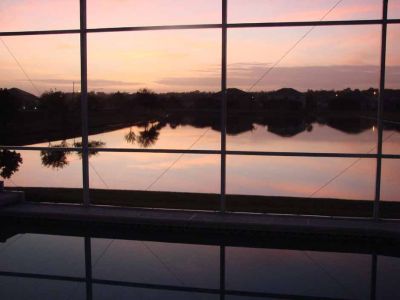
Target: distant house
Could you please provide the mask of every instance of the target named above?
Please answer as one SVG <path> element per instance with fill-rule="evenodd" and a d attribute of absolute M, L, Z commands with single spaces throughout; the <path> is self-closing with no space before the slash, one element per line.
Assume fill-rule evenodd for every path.
<path fill-rule="evenodd" d="M 227 105 L 229 109 L 251 109 L 254 105 L 251 94 L 239 89 L 235 88 L 230 88 L 228 89 L 227 90 Z"/>
<path fill-rule="evenodd" d="M 313 100 L 316 104 L 317 109 L 321 110 L 325 110 L 329 109 L 330 102 L 337 96 L 337 93 L 334 91 L 326 91 L 323 90 L 319 91 L 311 91 L 311 93 Z"/>
<path fill-rule="evenodd" d="M 20 89 L 16 88 L 10 88 L 12 89 L 8 89 L 8 92 L 17 104 L 18 110 L 34 111 L 38 108 L 39 100 L 39 98 L 34 95 Z"/>
<path fill-rule="evenodd" d="M 268 99 L 271 103 L 271 105 L 275 108 L 287 108 L 304 109 L 306 106 L 306 98 L 305 94 L 298 91 L 292 88 L 283 88 L 269 93 L 268 94 Z"/>

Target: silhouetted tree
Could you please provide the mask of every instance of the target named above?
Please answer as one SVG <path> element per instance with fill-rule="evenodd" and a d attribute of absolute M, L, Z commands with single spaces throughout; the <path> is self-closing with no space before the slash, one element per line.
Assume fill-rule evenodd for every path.
<path fill-rule="evenodd" d="M 69 109 L 70 108 L 66 98 L 66 94 L 60 91 L 49 91 L 44 93 L 43 93 L 40 99 L 40 106 L 39 108 L 47 113 L 48 115 L 53 116 L 61 116 L 59 115 L 65 116 Z"/>
<path fill-rule="evenodd" d="M 23 160 L 20 154 L 15 151 L 4 150 L 0 150 L 0 176 L 5 179 L 9 179 L 14 173 L 18 171 L 20 166 L 23 162 Z"/>
<path fill-rule="evenodd" d="M 95 92 L 89 92 L 88 95 L 88 107 L 89 111 L 96 111 L 100 109 L 101 105 L 100 101 Z"/>
<path fill-rule="evenodd" d="M 143 88 L 145 89 L 139 89 L 136 94 L 136 99 L 139 104 L 145 107 L 150 108 L 158 108 L 160 109 L 162 105 L 160 101 L 158 101 L 158 95 L 149 89 Z"/>

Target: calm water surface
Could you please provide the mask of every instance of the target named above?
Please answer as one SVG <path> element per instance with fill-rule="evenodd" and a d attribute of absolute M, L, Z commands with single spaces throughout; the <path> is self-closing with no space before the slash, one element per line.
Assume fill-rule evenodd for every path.
<path fill-rule="evenodd" d="M 227 193 L 238 194 L 313 197 L 331 197 L 370 200 L 374 198 L 376 163 L 374 159 L 332 158 L 309 158 L 242 156 L 227 156 Z M 92 188 L 219 193 L 220 159 L 218 155 L 111 153 L 100 152 L 90 157 L 90 184 Z M 313 124 L 312 127 L 297 133 L 297 128 L 289 128 L 289 133 L 275 132 L 273 128 L 254 124 L 253 130 L 235 135 L 229 135 L 227 139 L 228 150 L 324 152 L 355 153 L 376 153 L 377 130 L 373 127 L 358 133 L 351 134 L 325 125 Z M 210 128 L 197 128 L 190 126 L 179 126 L 173 129 L 169 125 L 156 131 L 134 126 L 90 136 L 90 141 L 100 141 L 104 143 L 103 147 L 114 148 L 130 148 L 189 149 L 203 149 L 216 150 L 220 149 L 220 133 Z M 43 166 L 39 151 L 20 151 L 24 161 L 19 170 L 5 184 L 9 186 L 63 187 L 81 187 L 81 161 L 78 154 L 74 153 L 67 154 L 67 165 L 62 167 Z M 383 173 L 382 200 L 399 201 L 400 162 L 394 160 L 383 160 Z M 384 153 L 400 154 L 400 132 L 388 130 L 384 134 Z M 65 141 L 70 145 L 79 139 Z M 58 145 L 62 141 L 54 141 L 51 146 Z M 49 146 L 47 142 L 36 146 Z M 140 139 L 141 133 L 144 138 Z"/>
<path fill-rule="evenodd" d="M 212 245 L 203 245 L 134 240 L 87 238 L 78 237 L 41 234 L 18 234 L 0 243 L 0 299 L 7 299 L 178 299 L 220 299 L 220 275 L 225 272 L 225 299 L 299 299 L 359 299 L 399 299 L 398 276 L 400 269 L 400 259 L 396 257 L 336 251 L 318 251 L 272 248 L 226 247 Z M 93 281 L 86 281 L 85 255 L 91 258 L 90 270 Z M 93 298 L 86 298 L 86 290 L 89 286 L 92 290 Z M 222 254 L 226 257 L 220 265 Z"/>

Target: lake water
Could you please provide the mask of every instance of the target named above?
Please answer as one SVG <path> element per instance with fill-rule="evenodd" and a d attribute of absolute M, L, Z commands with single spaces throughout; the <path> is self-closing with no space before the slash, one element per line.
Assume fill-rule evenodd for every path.
<path fill-rule="evenodd" d="M 375 159 L 339 158 L 306 158 L 284 157 L 240 156 L 229 155 L 227 159 L 227 194 L 238 194 L 355 199 L 370 200 L 374 199 L 376 163 Z M 220 188 L 220 160 L 219 155 L 119 153 L 100 152 L 90 157 L 90 184 L 91 188 L 218 193 Z M 279 129 L 255 124 L 251 130 L 227 136 L 227 149 L 232 150 L 321 152 L 358 153 L 376 153 L 377 130 L 374 126 L 352 134 L 326 125 L 314 124 L 306 129 L 289 128 L 284 132 Z M 103 147 L 114 148 L 128 148 L 189 149 L 199 149 L 218 150 L 220 146 L 220 133 L 208 127 L 179 126 L 175 128 L 167 125 L 152 131 L 156 124 L 145 127 L 134 126 L 90 136 L 90 141 L 100 141 L 104 143 Z M 39 151 L 17 151 L 22 155 L 23 162 L 18 172 L 5 182 L 7 186 L 58 187 L 81 187 L 81 160 L 77 153 L 66 154 L 66 163 L 65 167 L 44 166 Z M 383 160 L 382 200 L 399 201 L 400 160 Z M 384 136 L 384 153 L 393 154 L 400 154 L 400 131 L 386 130 Z M 49 146 L 48 142 L 34 146 Z M 72 145 L 75 140 L 71 139 L 66 143 Z M 53 146 L 61 142 L 51 142 Z"/>
<path fill-rule="evenodd" d="M 156 299 L 234 299 L 399 299 L 398 276 L 400 269 L 400 257 L 390 255 L 372 254 L 364 247 L 361 254 L 355 250 L 343 249 L 338 245 L 331 244 L 323 249 L 303 243 L 299 249 L 295 244 L 286 248 L 275 241 L 270 241 L 265 248 L 248 245 L 223 246 L 204 243 L 193 244 L 177 240 L 173 242 L 159 242 L 148 237 L 149 240 L 116 239 L 35 233 L 19 233 L 0 243 L 0 299 L 26 299 L 88 299 L 139 299 L 143 300 Z M 226 276 L 221 286 L 221 274 Z"/>

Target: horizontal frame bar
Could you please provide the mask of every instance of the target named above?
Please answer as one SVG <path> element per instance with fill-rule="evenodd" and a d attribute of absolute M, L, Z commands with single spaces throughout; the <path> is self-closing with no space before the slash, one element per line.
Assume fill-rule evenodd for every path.
<path fill-rule="evenodd" d="M 31 146 L 0 146 L 0 150 L 11 150 L 30 151 L 55 151 L 78 152 L 82 151 L 82 147 L 51 147 Z"/>
<path fill-rule="evenodd" d="M 356 20 L 322 21 L 307 21 L 285 22 L 269 22 L 247 23 L 228 23 L 226 28 L 249 28 L 272 27 L 293 27 L 316 26 L 334 26 L 369 25 L 396 24 L 400 24 L 400 19 L 390 19 L 385 22 L 383 19 L 374 19 L 372 20 Z M 88 33 L 113 32 L 142 31 L 180 30 L 201 29 L 221 29 L 223 24 L 204 24 L 182 25 L 171 25 L 149 26 L 119 27 L 89 28 L 85 31 Z M 80 29 L 66 29 L 64 30 L 47 30 L 25 31 L 20 31 L 0 32 L 0 36 L 19 36 L 42 35 L 76 34 L 80 34 Z"/>
<path fill-rule="evenodd" d="M 220 24 L 196 24 L 192 25 L 171 25 L 149 26 L 145 26 L 125 27 L 121 27 L 99 28 L 88 28 L 87 31 L 89 33 L 112 32 L 136 31 L 150 31 L 173 30 L 179 30 L 202 29 L 218 29 L 222 27 L 222 25 Z"/>
<path fill-rule="evenodd" d="M 280 299 L 303 300 L 312 300 L 316 299 L 323 300 L 342 300 L 342 298 L 319 297 L 313 296 L 294 295 L 288 294 L 282 294 L 262 292 L 258 292 L 246 291 L 221 289 L 209 288 L 203 288 L 167 285 L 126 282 L 110 280 L 94 279 L 93 278 L 92 283 L 96 284 L 100 284 L 113 286 L 117 286 L 132 287 L 150 289 L 163 290 L 176 291 L 189 292 L 200 293 L 217 294 L 221 294 L 235 296 L 243 296 L 260 298 L 260 297 Z"/>
<path fill-rule="evenodd" d="M 316 26 L 340 26 L 363 25 L 381 25 L 386 22 L 381 19 L 374 19 L 372 20 L 354 20 L 320 21 L 304 21 L 282 22 L 268 22 L 246 23 L 233 23 L 227 24 L 227 28 L 237 28 L 260 27 L 293 27 Z M 400 19 L 390 19 L 392 20 L 387 20 L 386 24 L 396 24 L 400 23 Z"/>
<path fill-rule="evenodd" d="M 379 154 L 369 153 L 333 153 L 321 152 L 289 152 L 267 151 L 248 151 L 226 150 L 226 155 L 247 156 L 265 156 L 288 157 L 299 157 L 332 158 L 377 158 Z M 139 149 L 125 148 L 104 148 L 88 147 L 89 151 L 120 153 L 147 153 L 178 154 L 196 154 L 219 155 L 223 154 L 221 150 L 207 150 L 163 149 L 145 149 L 137 148 Z M 0 146 L 0 150 L 38 151 L 60 151 L 81 152 L 83 148 L 59 147 L 13 146 Z M 382 154 L 382 158 L 387 159 L 400 159 L 400 154 Z"/>
<path fill-rule="evenodd" d="M 317 153 L 309 152 L 286 152 L 264 151 L 238 151 L 235 150 L 231 151 L 227 151 L 227 155 L 254 156 L 269 156 L 292 157 L 310 157 L 343 158 L 376 158 L 376 154 L 351 153 L 325 153 L 321 152 L 321 153 L 315 152 Z M 400 154 L 399 157 L 400 159 Z"/>
<path fill-rule="evenodd" d="M 308 299 L 312 300 L 316 299 L 335 300 L 340 300 L 343 298 L 334 298 L 320 297 L 296 295 L 281 294 L 261 292 L 257 292 L 234 290 L 223 290 L 212 288 L 189 287 L 183 286 L 164 285 L 160 284 L 141 283 L 120 281 L 101 279 L 91 279 L 90 284 L 99 284 L 112 286 L 129 287 L 158 290 L 176 291 L 196 293 L 217 294 L 224 293 L 225 295 L 229 295 L 253 297 L 264 297 L 282 299 Z M 60 281 L 75 282 L 86 282 L 86 278 L 81 277 L 77 277 L 53 275 L 45 275 L 32 273 L 8 272 L 0 271 L 0 276 L 9 277 L 25 278 Z"/>
<path fill-rule="evenodd" d="M 5 271 L 0 271 L 0 276 L 8 277 L 29 278 L 35 279 L 50 280 L 62 281 L 75 282 L 85 282 L 85 278 L 69 276 L 57 275 L 38 274 L 32 273 L 13 272 Z"/>
<path fill-rule="evenodd" d="M 0 32 L 0 36 L 22 36 L 41 35 L 52 35 L 71 34 L 79 34 L 81 30 L 77 29 L 68 29 L 64 30 L 47 30 L 27 31 L 22 31 L 4 32 Z"/>

